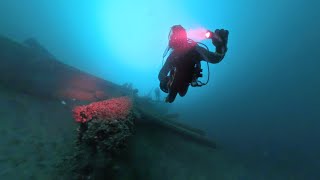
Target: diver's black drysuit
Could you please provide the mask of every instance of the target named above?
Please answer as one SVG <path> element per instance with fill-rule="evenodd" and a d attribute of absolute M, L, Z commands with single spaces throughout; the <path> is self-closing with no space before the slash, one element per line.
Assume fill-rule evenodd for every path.
<path fill-rule="evenodd" d="M 197 45 L 191 45 L 190 49 L 184 53 L 180 53 L 174 50 L 171 53 L 168 57 L 164 65 L 160 71 L 158 77 L 160 81 L 160 87 L 162 91 L 168 93 L 168 97 L 167 97 L 166 101 L 170 103 L 174 101 L 177 93 L 182 97 L 186 94 L 189 86 L 193 79 L 195 72 L 201 68 L 200 62 L 203 60 L 213 64 L 218 63 L 223 59 L 227 49 L 216 48 L 216 52 L 212 52 L 196 44 Z M 168 88 L 168 83 L 170 83 L 170 78 L 168 75 L 169 72 L 174 73 L 174 77 L 171 86 L 170 84 Z"/>

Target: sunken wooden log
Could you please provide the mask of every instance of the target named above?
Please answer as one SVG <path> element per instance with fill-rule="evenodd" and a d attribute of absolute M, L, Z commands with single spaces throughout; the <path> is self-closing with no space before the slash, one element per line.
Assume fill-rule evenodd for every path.
<path fill-rule="evenodd" d="M 153 116 L 157 116 L 157 119 L 161 119 L 161 122 L 164 121 L 172 126 L 178 127 L 187 131 L 189 131 L 200 136 L 206 136 L 205 132 L 201 130 L 187 125 L 176 121 L 176 120 L 179 116 L 180 115 L 176 113 L 171 115 L 168 111 L 171 105 L 163 102 L 152 101 L 149 99 L 142 98 L 138 98 L 136 99 L 135 100 L 135 105 L 139 111 L 145 112 L 152 115 Z"/>
<path fill-rule="evenodd" d="M 189 140 L 196 141 L 196 142 L 201 144 L 212 148 L 216 148 L 216 143 L 210 140 L 201 133 L 196 132 L 198 131 L 193 131 L 184 127 L 181 124 L 175 123 L 173 121 L 157 115 L 143 108 L 143 106 L 139 106 L 138 105 L 137 110 L 141 115 L 140 123 L 153 123 L 166 129 L 166 130 L 170 130 L 185 138 Z"/>
<path fill-rule="evenodd" d="M 166 118 L 165 118 L 168 123 L 173 124 L 176 126 L 180 126 L 180 127 L 188 130 L 197 134 L 202 135 L 200 136 L 205 136 L 206 134 L 204 131 L 193 127 L 191 127 L 185 124 L 183 124 L 174 120 L 175 119 L 169 118 L 170 119 Z"/>

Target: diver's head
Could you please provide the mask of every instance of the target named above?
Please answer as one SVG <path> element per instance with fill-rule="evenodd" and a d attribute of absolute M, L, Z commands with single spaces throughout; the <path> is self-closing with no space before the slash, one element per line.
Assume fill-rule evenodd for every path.
<path fill-rule="evenodd" d="M 171 30 L 169 34 L 169 47 L 175 49 L 181 49 L 185 47 L 188 43 L 187 33 L 185 29 L 180 25 L 175 25 L 171 27 Z"/>

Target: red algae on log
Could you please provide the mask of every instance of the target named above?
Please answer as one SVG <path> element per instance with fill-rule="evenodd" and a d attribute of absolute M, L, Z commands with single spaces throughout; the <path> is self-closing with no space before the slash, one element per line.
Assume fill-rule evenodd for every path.
<path fill-rule="evenodd" d="M 102 101 L 92 103 L 88 105 L 78 106 L 73 109 L 73 116 L 76 122 L 83 123 L 84 123 L 93 119 L 113 120 L 115 119 L 119 120 L 124 119 L 128 116 L 132 107 L 132 102 L 130 98 L 126 97 L 121 97 L 119 98 L 114 98 Z"/>
<path fill-rule="evenodd" d="M 73 155 L 68 159 L 70 167 L 75 174 L 76 179 L 83 179 L 83 177 L 95 177 L 95 174 L 100 174 L 102 169 L 108 175 L 115 173 L 111 167 L 114 162 L 125 153 L 129 143 L 130 137 L 134 134 L 135 130 L 134 122 L 136 117 L 132 110 L 132 100 L 127 97 L 120 97 L 92 103 L 87 105 L 78 106 L 73 109 L 73 116 L 75 121 L 79 123 L 79 126 L 77 130 L 78 136 L 75 146 L 76 147 Z M 103 163 L 96 163 L 101 162 Z"/>

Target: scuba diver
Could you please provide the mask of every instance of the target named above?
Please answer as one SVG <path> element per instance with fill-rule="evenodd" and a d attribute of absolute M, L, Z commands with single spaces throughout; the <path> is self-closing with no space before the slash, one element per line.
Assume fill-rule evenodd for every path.
<path fill-rule="evenodd" d="M 207 84 L 209 80 L 209 67 L 208 63 L 216 64 L 220 62 L 224 57 L 228 49 L 227 47 L 229 31 L 222 29 L 216 29 L 215 32 L 207 31 L 206 38 L 211 39 L 213 44 L 216 48 L 216 52 L 211 52 L 205 44 L 195 42 L 187 37 L 187 33 L 185 29 L 180 25 L 173 25 L 169 34 L 169 44 L 163 55 L 163 59 L 171 49 L 171 52 L 166 60 L 159 73 L 158 78 L 160 82 L 160 88 L 163 92 L 168 93 L 165 102 L 172 103 L 175 99 L 178 93 L 182 97 L 186 95 L 190 84 L 193 87 L 200 87 Z M 208 79 L 205 84 L 197 79 L 202 76 L 201 61 L 206 60 L 208 67 Z M 203 44 L 206 48 L 199 46 L 199 44 Z"/>

